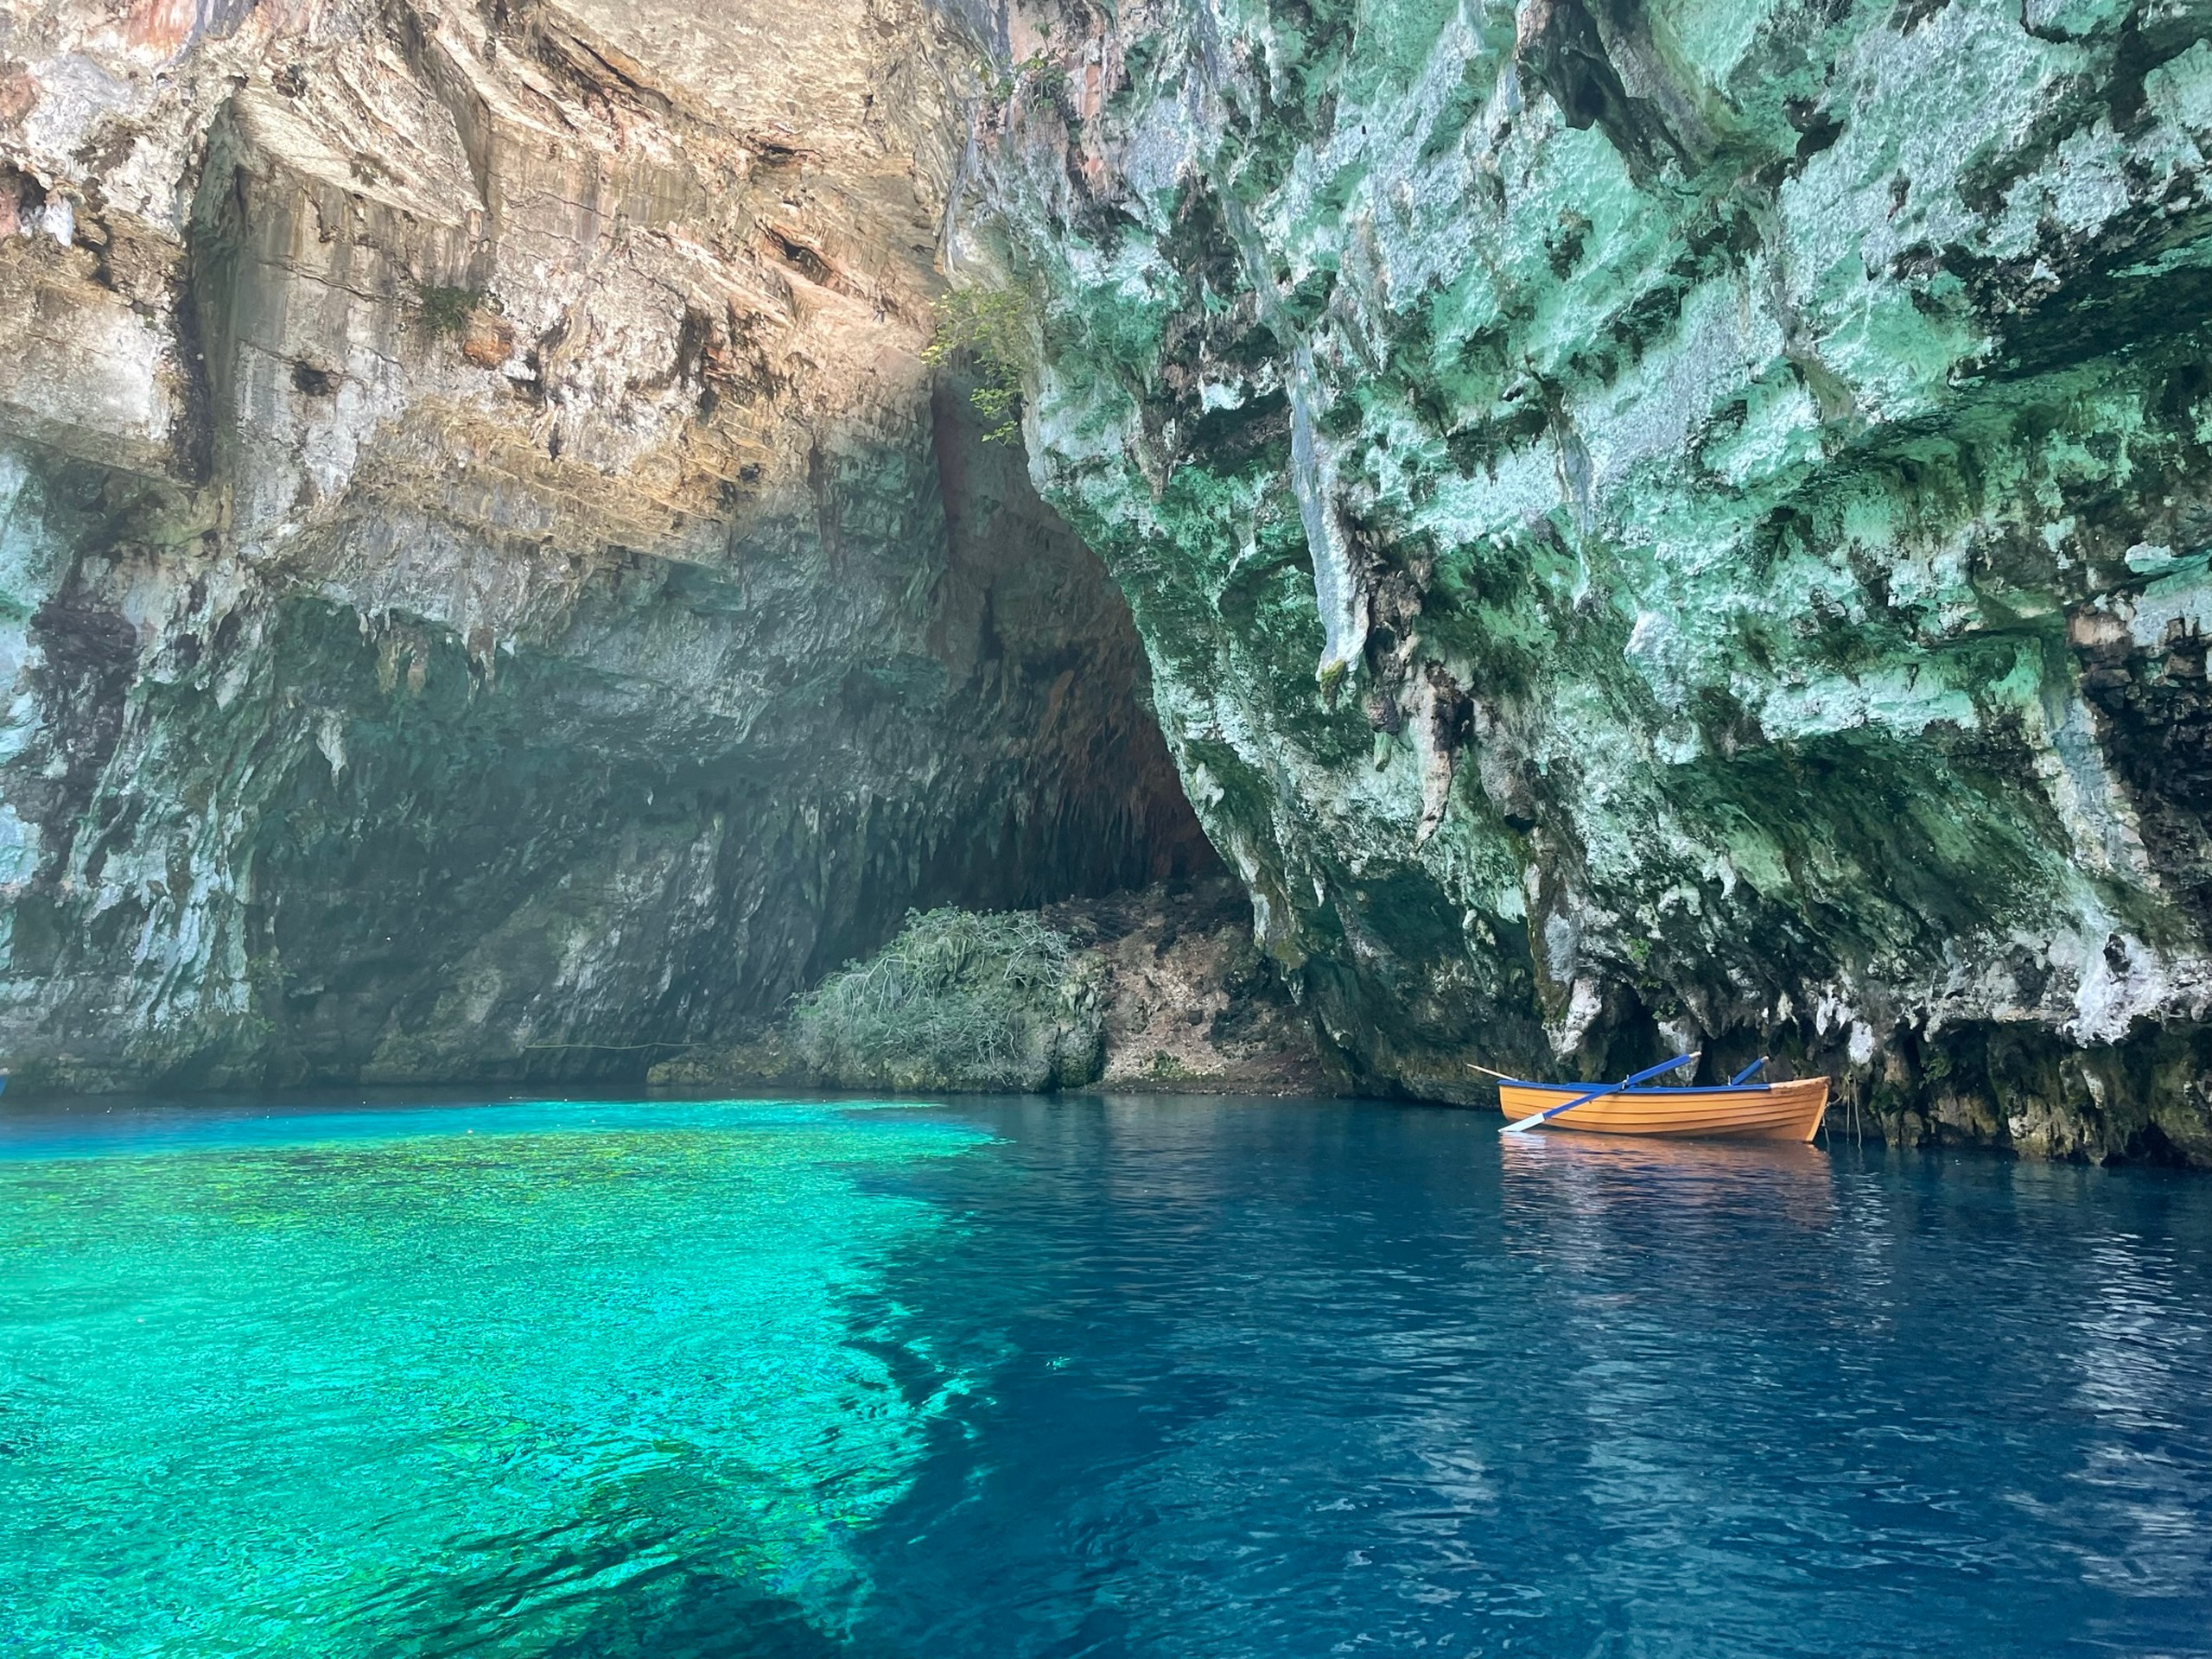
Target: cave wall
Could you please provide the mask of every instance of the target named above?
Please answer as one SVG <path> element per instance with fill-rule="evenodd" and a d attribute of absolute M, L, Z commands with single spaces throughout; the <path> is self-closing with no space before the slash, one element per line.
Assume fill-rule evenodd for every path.
<path fill-rule="evenodd" d="M 450 8 L 276 0 L 136 0 L 0 14 L 0 1053 L 19 1081 L 67 1088 L 640 1076 L 655 1059 L 743 1034 L 800 985 L 879 941 L 911 905 L 1029 905 L 1205 867 L 1211 859 L 1147 707 L 1146 666 L 1119 593 L 958 395 L 923 364 L 943 207 L 966 135 L 946 71 L 969 50 L 919 5 L 880 0 L 835 12 L 587 1 Z"/>
<path fill-rule="evenodd" d="M 2202 10 L 2166 0 L 1763 1 L 1147 0 L 1118 7 L 871 0 L 837 11 L 584 0 L 451 7 L 340 0 L 71 0 L 0 19 L 0 1052 L 26 1081 L 69 1086 L 633 1075 L 690 1045 L 729 1042 L 918 903 L 1032 904 L 1205 867 L 1211 856 L 1176 781 L 1251 893 L 1258 935 L 1361 1077 L 1437 1097 L 1484 1099 L 1465 1062 L 1608 1072 L 1675 1044 L 1836 1076 L 1840 1122 L 2049 1154 L 2212 1160 L 2212 770 L 2207 734 L 2212 44 Z M 1029 478 L 921 355 L 941 270 L 1027 296 Z"/>
<path fill-rule="evenodd" d="M 1043 493 L 1104 557 L 1132 601 L 1170 742 L 1202 819 L 1251 888 L 1261 935 L 1366 1076 L 1447 1099 L 1486 1097 L 1465 1060 L 1596 1076 L 1694 1046 L 1720 1076 L 1758 1052 L 1838 1078 L 1838 1123 L 2049 1154 L 2212 1160 L 2206 629 L 2212 618 L 2212 13 L 2170 0 L 1137 0 L 1007 8 L 1005 80 L 977 122 L 978 179 L 954 250 L 973 279 L 1039 297 L 1029 441 Z"/>

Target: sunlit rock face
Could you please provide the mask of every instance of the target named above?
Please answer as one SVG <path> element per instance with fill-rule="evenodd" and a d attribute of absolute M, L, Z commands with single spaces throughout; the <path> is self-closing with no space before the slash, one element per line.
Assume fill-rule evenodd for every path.
<path fill-rule="evenodd" d="M 1759 1052 L 1839 1076 L 1840 1131 L 1993 1141 L 2050 1155 L 2211 1157 L 2211 715 L 2203 632 L 2211 617 L 2212 16 L 2166 0 L 1659 1 L 1141 0 L 1106 12 L 1071 5 L 1004 20 L 1010 83 L 981 124 L 982 195 L 957 245 L 973 269 L 1040 296 L 1044 368 L 1027 431 L 1044 493 L 1105 558 L 1133 603 L 1169 740 L 1201 818 L 1249 882 L 1263 938 L 1358 1065 L 1428 1094 L 1483 1097 L 1464 1059 L 1594 1073 L 1693 1046 L 1721 1074 Z"/>
<path fill-rule="evenodd" d="M 637 1074 L 690 1043 L 729 1039 L 828 968 L 877 942 L 911 904 L 1028 904 L 1204 867 L 1208 853 L 1143 703 L 1143 660 L 1113 584 L 916 355 L 927 339 L 943 210 L 968 127 L 944 72 L 974 52 L 910 0 L 834 7 L 596 0 L 438 8 L 325 0 L 67 0 L 0 10 L 0 672 L 11 689 L 0 740 L 0 1055 L 21 1079 L 73 1086 Z"/>

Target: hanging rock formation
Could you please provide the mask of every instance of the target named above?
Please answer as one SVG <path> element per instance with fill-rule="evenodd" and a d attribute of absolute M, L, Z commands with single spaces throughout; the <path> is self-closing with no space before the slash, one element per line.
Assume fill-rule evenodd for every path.
<path fill-rule="evenodd" d="M 1149 650 L 1161 719 L 1201 819 L 1250 887 L 1262 938 L 1360 1068 L 1429 1096 L 1484 1098 L 1465 1060 L 1614 1074 L 1631 1060 L 1701 1046 L 1708 1075 L 1763 1052 L 1841 1079 L 1841 1122 L 2050 1154 L 2212 1160 L 2212 712 L 2204 635 L 2212 620 L 2212 15 L 2167 0 L 1143 0 L 1032 8 L 1002 20 L 1007 78 L 978 124 L 983 179 L 961 251 L 1042 306 L 1029 437 L 1039 483 L 1122 582 Z"/>
<path fill-rule="evenodd" d="M 65 1086 L 641 1075 L 654 1058 L 741 1033 L 824 970 L 879 941 L 911 904 L 1035 904 L 1211 863 L 1143 702 L 1143 662 L 1119 594 L 1028 487 L 1018 454 L 982 444 L 964 400 L 924 368 L 939 235 L 967 117 L 944 76 L 973 50 L 912 0 L 827 9 L 601 0 L 437 6 L 327 0 L 68 0 L 0 14 L 0 679 L 11 684 L 0 754 L 0 1051 L 20 1080 Z"/>
<path fill-rule="evenodd" d="M 1174 772 L 1250 895 L 1260 942 L 1359 1077 L 1436 1097 L 1487 1099 L 1467 1061 L 1600 1074 L 1679 1045 L 1838 1077 L 1842 1125 L 2056 1155 L 2212 1160 L 2212 712 L 2204 635 L 2212 618 L 2212 18 L 2178 0 L 1068 0 L 679 7 L 666 0 L 61 0 L 0 23 L 0 670 L 12 687 L 0 750 L 0 1057 L 48 1084 L 614 1075 L 746 1039 L 798 988 L 881 942 L 910 905 L 1038 906 L 1208 864 Z M 1029 466 L 1053 514 L 922 351 L 944 278 L 1017 299 L 980 313 L 1021 333 Z"/>

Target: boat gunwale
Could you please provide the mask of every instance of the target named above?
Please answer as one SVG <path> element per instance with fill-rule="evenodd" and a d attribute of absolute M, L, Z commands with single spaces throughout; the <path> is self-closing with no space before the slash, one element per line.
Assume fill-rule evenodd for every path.
<path fill-rule="evenodd" d="M 1819 1078 L 1787 1079 L 1778 1084 L 1665 1086 L 1652 1088 L 1619 1089 L 1606 1085 L 1560 1084 L 1513 1078 L 1499 1078 L 1499 1086 L 1531 1089 L 1566 1094 L 1587 1093 L 1592 1098 L 1651 1096 L 1738 1094 L 1764 1094 L 1826 1080 Z"/>
<path fill-rule="evenodd" d="M 1620 1089 L 1500 1079 L 1499 1106 L 1512 1119 L 1509 1131 L 1541 1126 L 1602 1135 L 1659 1137 L 1736 1138 L 1811 1142 L 1816 1139 L 1828 1104 L 1832 1080 L 1817 1075 L 1752 1084 Z"/>

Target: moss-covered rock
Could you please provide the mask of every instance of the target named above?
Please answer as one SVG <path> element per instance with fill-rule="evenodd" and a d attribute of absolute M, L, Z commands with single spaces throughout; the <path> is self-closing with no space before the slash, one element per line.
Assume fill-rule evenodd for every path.
<path fill-rule="evenodd" d="M 911 916 L 899 933 L 871 958 L 843 968 L 798 1001 L 787 1024 L 785 1042 L 810 1075 L 847 1087 L 912 1090 L 1037 1090 L 1087 1084 L 1098 1075 L 1103 1052 L 1096 972 L 1068 937 L 1024 912 L 982 914 L 947 908 Z"/>
<path fill-rule="evenodd" d="M 1160 0 L 1109 14 L 1072 3 L 1016 19 L 1010 48 L 1064 66 L 1060 92 L 1018 86 L 984 117 L 984 177 L 964 256 L 972 279 L 1016 283 L 1043 301 L 1027 428 L 1039 480 L 1122 581 L 1153 662 L 1156 702 L 1195 804 L 1255 895 L 1265 942 L 1363 1071 L 1425 1093 L 1480 1099 L 1465 1060 L 1595 1073 L 1693 1043 L 1722 1071 L 1759 1051 L 1839 1077 L 1841 1100 L 1902 1138 L 1970 1139 L 2073 1156 L 2208 1144 L 2197 1035 L 2212 989 L 2212 721 L 2202 635 L 2212 615 L 2212 40 L 2200 10 L 2135 3 L 1496 0 Z"/>

